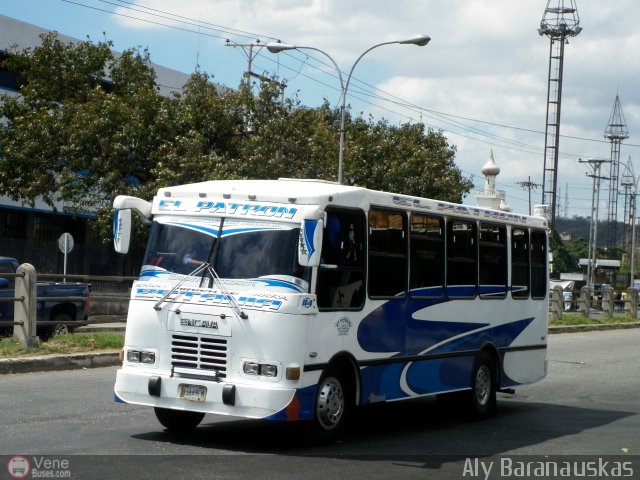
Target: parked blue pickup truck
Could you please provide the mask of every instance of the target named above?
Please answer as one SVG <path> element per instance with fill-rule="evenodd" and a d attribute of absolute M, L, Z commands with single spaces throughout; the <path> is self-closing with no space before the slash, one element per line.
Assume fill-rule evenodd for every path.
<path fill-rule="evenodd" d="M 86 283 L 79 283 L 37 282 L 37 333 L 41 338 L 72 331 L 76 326 L 86 324 L 90 307 L 90 285 Z M 15 258 L 5 257 L 0 257 L 0 321 L 13 321 L 14 302 L 8 301 L 1 301 L 2 298 L 10 298 L 15 296 L 15 277 L 2 277 L 2 273 L 16 273 L 19 263 Z M 0 326 L 0 333 L 9 333 L 13 332 L 13 326 Z M 69 298 L 64 300 L 59 297 L 82 297 L 82 299 Z M 46 299 L 56 297 L 52 300 Z"/>

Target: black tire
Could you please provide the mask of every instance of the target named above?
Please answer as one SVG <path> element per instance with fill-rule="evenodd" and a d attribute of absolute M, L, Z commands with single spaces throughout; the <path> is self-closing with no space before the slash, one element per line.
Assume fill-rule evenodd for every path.
<path fill-rule="evenodd" d="M 45 339 L 51 338 L 57 335 L 65 335 L 73 332 L 73 330 L 69 324 L 72 320 L 68 314 L 64 313 L 57 313 L 52 319 L 49 324 L 45 327 L 44 334 Z"/>
<path fill-rule="evenodd" d="M 477 357 L 474 364 L 471 381 L 471 390 L 467 392 L 467 410 L 471 418 L 475 420 L 480 420 L 495 415 L 497 406 L 496 399 L 497 381 L 496 364 L 492 355 L 486 351 L 482 351 Z"/>
<path fill-rule="evenodd" d="M 157 407 L 154 407 L 155 414 L 159 422 L 170 432 L 178 433 L 191 431 L 197 427 L 204 417 L 205 413 L 169 409 Z"/>
<path fill-rule="evenodd" d="M 312 434 L 314 441 L 325 443 L 336 440 L 343 431 L 348 421 L 354 405 L 353 387 L 346 381 L 346 377 L 338 372 L 329 371 L 324 373 L 318 385 L 315 402 L 314 411 L 314 416 L 312 426 Z"/>

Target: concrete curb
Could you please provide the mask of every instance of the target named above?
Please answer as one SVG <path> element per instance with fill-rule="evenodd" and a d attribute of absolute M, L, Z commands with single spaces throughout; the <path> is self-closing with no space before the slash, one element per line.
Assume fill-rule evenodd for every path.
<path fill-rule="evenodd" d="M 93 324 L 76 328 L 74 331 L 76 333 L 86 333 L 107 332 L 124 333 L 126 329 L 126 323 L 104 323 L 102 324 Z"/>
<path fill-rule="evenodd" d="M 14 358 L 0 359 L 0 375 L 5 374 L 9 374 L 63 370 L 93 368 L 120 365 L 119 351 L 109 351 L 107 352 L 92 352 L 72 354 L 47 355 L 32 357 L 18 357 Z"/>
<path fill-rule="evenodd" d="M 571 333 L 592 331 L 615 330 L 636 328 L 640 328 L 640 322 L 629 322 L 625 323 L 595 324 L 582 325 L 560 326 L 549 326 L 548 331 L 549 334 L 566 333 Z"/>

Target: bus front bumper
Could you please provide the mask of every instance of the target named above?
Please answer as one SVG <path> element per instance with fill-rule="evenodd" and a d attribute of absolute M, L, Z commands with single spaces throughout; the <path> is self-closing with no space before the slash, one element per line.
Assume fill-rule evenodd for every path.
<path fill-rule="evenodd" d="M 283 388 L 272 385 L 239 383 L 228 381 L 215 381 L 198 378 L 192 378 L 163 375 L 159 373 L 126 368 L 118 369 L 114 391 L 116 401 L 120 402 L 164 408 L 249 418 L 264 418 L 286 410 L 296 395 L 296 388 Z M 297 420 L 301 418 L 286 418 L 290 420 Z"/>

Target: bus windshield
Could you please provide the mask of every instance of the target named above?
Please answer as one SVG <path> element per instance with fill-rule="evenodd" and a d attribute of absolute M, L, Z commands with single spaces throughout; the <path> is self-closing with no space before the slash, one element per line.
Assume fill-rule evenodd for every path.
<path fill-rule="evenodd" d="M 217 275 L 222 279 L 275 279 L 293 283 L 300 287 L 302 291 L 308 291 L 310 269 L 299 265 L 297 259 L 297 248 L 300 228 L 294 224 L 218 218 L 205 219 L 199 218 L 188 219 L 183 217 L 153 222 L 143 264 L 141 276 L 163 277 L 165 273 L 190 274 L 205 262 L 213 267 Z"/>

